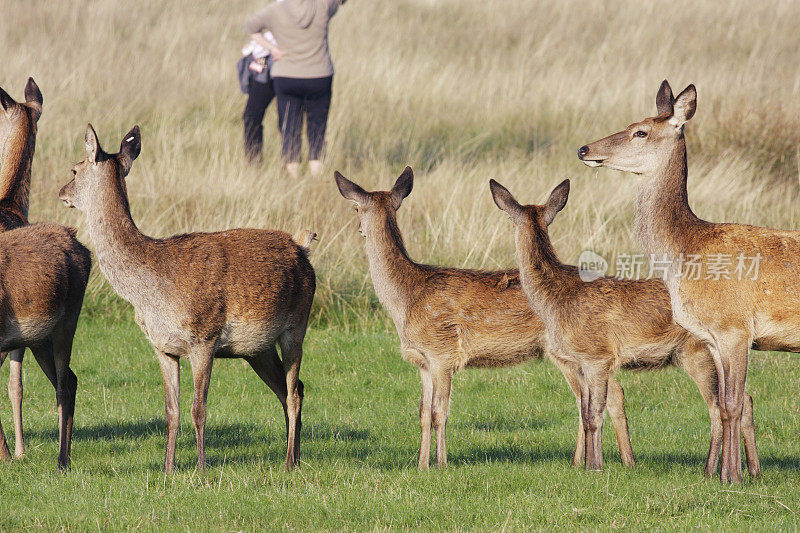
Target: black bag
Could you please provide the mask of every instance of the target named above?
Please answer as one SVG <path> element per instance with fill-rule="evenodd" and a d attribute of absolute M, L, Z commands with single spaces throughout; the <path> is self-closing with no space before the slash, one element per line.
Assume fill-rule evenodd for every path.
<path fill-rule="evenodd" d="M 271 55 L 264 58 L 258 59 L 254 58 L 252 54 L 248 54 L 237 61 L 236 66 L 240 90 L 244 94 L 248 94 L 249 90 L 250 80 L 252 79 L 257 82 L 263 84 L 268 83 L 270 76 L 269 72 L 272 65 L 272 59 Z M 256 72 L 250 69 L 250 64 L 254 61 L 260 63 L 263 67 L 262 72 Z"/>

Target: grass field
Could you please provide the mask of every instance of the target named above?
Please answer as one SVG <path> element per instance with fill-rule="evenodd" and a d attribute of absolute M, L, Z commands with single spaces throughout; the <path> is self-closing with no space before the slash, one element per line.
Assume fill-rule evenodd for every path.
<path fill-rule="evenodd" d="M 94 318 L 81 324 L 73 364 L 80 378 L 72 470 L 67 476 L 56 473 L 56 422 L 52 389 L 32 360 L 26 366 L 27 459 L 0 467 L 1 529 L 63 529 L 276 530 L 405 528 L 420 529 L 632 528 L 797 529 L 800 506 L 800 422 L 795 388 L 800 375 L 795 359 L 785 354 L 754 354 L 748 387 L 755 398 L 763 480 L 727 488 L 701 474 L 707 446 L 707 412 L 693 383 L 682 372 L 621 373 L 620 380 L 627 393 L 632 441 L 639 465 L 627 471 L 620 464 L 613 431 L 605 431 L 606 471 L 590 475 L 569 465 L 575 437 L 575 402 L 554 365 L 538 360 L 517 368 L 497 371 L 467 371 L 457 374 L 448 429 L 450 466 L 444 471 L 417 472 L 418 421 L 418 373 L 400 359 L 395 335 L 381 330 L 345 334 L 334 330 L 311 330 L 301 371 L 306 385 L 301 468 L 288 476 L 282 469 L 285 450 L 283 419 L 278 402 L 247 365 L 225 360 L 216 363 L 209 394 L 207 433 L 209 467 L 204 475 L 197 474 L 194 433 L 188 414 L 191 403 L 191 374 L 184 364 L 181 431 L 178 438 L 177 473 L 169 478 L 162 473 L 164 434 L 162 384 L 155 357 L 137 327 L 129 319 L 111 324 Z M 9 421 L 11 411 L 3 401 L 0 416 Z"/>
<path fill-rule="evenodd" d="M 513 266 L 512 227 L 490 200 L 487 179 L 496 177 L 526 203 L 541 200 L 564 177 L 573 178 L 571 200 L 550 231 L 565 262 L 589 248 L 608 258 L 638 250 L 633 234 L 634 179 L 616 172 L 584 168 L 575 157 L 576 148 L 655 112 L 655 93 L 665 77 L 677 92 L 690 82 L 698 85 L 698 113 L 688 126 L 690 202 L 700 217 L 800 229 L 800 71 L 798 67 L 800 4 L 788 0 L 651 2 L 558 0 L 350 0 L 332 22 L 331 41 L 336 69 L 325 179 L 290 182 L 281 169 L 274 107 L 267 114 L 264 164 L 253 169 L 242 162 L 240 114 L 245 103 L 233 76 L 245 19 L 266 1 L 86 0 L 69 2 L 0 0 L 0 86 L 19 99 L 28 75 L 35 78 L 45 95 L 31 182 L 31 219 L 73 225 L 90 248 L 82 214 L 59 206 L 56 195 L 83 154 L 85 124 L 92 121 L 105 148 L 112 151 L 134 123 L 142 126 L 143 150 L 127 180 L 134 218 L 145 233 L 156 236 L 242 226 L 315 230 L 321 237 L 312 257 L 319 283 L 301 374 L 306 391 L 301 468 L 289 476 L 282 471 L 285 444 L 279 403 L 246 365 L 219 361 L 212 380 L 207 431 L 210 467 L 204 476 L 196 473 L 188 367 L 183 371 L 183 411 L 176 476 L 163 477 L 163 389 L 156 359 L 123 304 L 94 269 L 72 360 L 79 382 L 72 471 L 64 477 L 57 472 L 53 391 L 29 355 L 24 370 L 28 455 L 24 461 L 0 466 L 0 529 L 177 529 L 195 530 L 348 529 L 658 528 L 797 529 L 800 506 L 800 430 L 796 356 L 753 353 L 747 387 L 753 396 L 764 478 L 733 489 L 702 477 L 708 425 L 705 407 L 689 378 L 676 371 L 622 375 L 638 467 L 627 471 L 620 467 L 612 431 L 606 431 L 606 471 L 592 476 L 568 466 L 576 431 L 575 404 L 562 377 L 550 363 L 534 362 L 511 370 L 462 372 L 455 377 L 448 446 L 451 465 L 446 471 L 416 472 L 418 373 L 399 358 L 396 334 L 374 296 L 354 214 L 332 184 L 334 168 L 369 189 L 388 189 L 407 163 L 416 170 L 415 188 L 398 215 L 410 254 L 420 261 L 475 269 Z M 1 393 L 0 415 L 10 436 L 10 405 Z"/>

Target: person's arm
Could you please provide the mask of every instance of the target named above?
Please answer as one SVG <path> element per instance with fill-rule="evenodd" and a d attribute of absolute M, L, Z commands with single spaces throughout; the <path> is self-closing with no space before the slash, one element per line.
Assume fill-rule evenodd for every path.
<path fill-rule="evenodd" d="M 272 55 L 274 60 L 279 60 L 283 54 L 279 47 L 276 46 L 263 37 L 262 31 L 272 29 L 272 12 L 275 4 L 273 4 L 249 18 L 245 23 L 245 31 L 249 34 L 251 39 L 258 44 Z"/>

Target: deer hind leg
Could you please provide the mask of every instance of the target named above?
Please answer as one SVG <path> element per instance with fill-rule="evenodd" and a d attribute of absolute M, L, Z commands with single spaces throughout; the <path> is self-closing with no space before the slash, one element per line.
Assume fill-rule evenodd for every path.
<path fill-rule="evenodd" d="M 452 382 L 452 372 L 448 369 L 437 369 L 432 371 L 431 375 L 433 383 L 432 414 L 432 424 L 436 434 L 436 455 L 437 467 L 447 467 L 446 436 L 446 424 L 449 413 Z"/>
<path fill-rule="evenodd" d="M 608 410 L 616 436 L 622 462 L 624 466 L 629 467 L 635 466 L 635 462 L 630 439 L 628 424 L 625 408 L 625 400 L 624 391 L 617 381 L 611 376 L 608 381 L 608 401 L 607 399 Z"/>
<path fill-rule="evenodd" d="M 420 367 L 420 375 L 422 386 L 422 390 L 420 402 L 420 410 L 419 415 L 421 431 L 421 439 L 418 463 L 418 470 L 427 470 L 429 467 L 431 442 L 432 422 L 433 382 L 430 370 Z"/>
<path fill-rule="evenodd" d="M 158 354 L 158 359 L 165 390 L 165 414 L 167 435 L 166 439 L 164 468 L 166 473 L 172 473 L 175 465 L 175 457 L 176 441 L 179 425 L 180 366 L 178 358 L 159 351 Z"/>
<path fill-rule="evenodd" d="M 21 367 L 25 349 L 21 348 L 10 352 L 10 372 L 8 386 L 8 393 L 11 401 L 15 434 L 15 457 L 19 459 L 23 457 L 24 453 L 24 446 L 22 416 L 22 411 L 23 389 Z"/>
<path fill-rule="evenodd" d="M 197 448 L 198 453 L 197 466 L 198 471 L 204 472 L 206 464 L 205 441 L 204 437 L 207 409 L 207 398 L 213 363 L 213 349 L 208 347 L 194 349 L 190 357 L 193 376 L 193 401 L 191 411 L 192 419 L 196 434 Z"/>
<path fill-rule="evenodd" d="M 303 347 L 303 341 L 305 333 L 305 326 L 299 329 L 291 329 L 284 332 L 279 338 L 279 342 L 285 376 L 288 427 L 287 436 L 287 447 L 286 470 L 290 471 L 299 461 L 299 437 L 302 425 L 301 414 L 304 395 L 304 386 L 299 377 Z"/>
<path fill-rule="evenodd" d="M 281 404 L 284 414 L 285 427 L 287 438 L 289 426 L 287 408 L 287 394 L 285 373 L 283 368 L 283 364 L 276 349 L 273 345 L 264 352 L 245 359 L 262 380 L 275 394 Z"/>

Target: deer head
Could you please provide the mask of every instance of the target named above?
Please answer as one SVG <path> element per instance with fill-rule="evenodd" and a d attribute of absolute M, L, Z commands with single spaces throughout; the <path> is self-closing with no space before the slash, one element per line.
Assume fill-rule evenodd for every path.
<path fill-rule="evenodd" d="M 117 154 L 107 154 L 101 147 L 92 124 L 88 124 L 85 139 L 86 159 L 72 167 L 73 179 L 62 188 L 59 193 L 59 198 L 66 206 L 71 208 L 75 207 L 85 211 L 92 199 L 97 198 L 102 190 L 110 186 L 118 188 L 127 204 L 127 193 L 125 178 L 129 172 L 133 162 L 139 155 L 141 148 L 141 143 L 139 125 L 135 126 L 124 136 Z"/>
<path fill-rule="evenodd" d="M 338 189 L 343 197 L 353 202 L 360 222 L 359 231 L 362 236 L 367 237 L 387 214 L 394 218 L 403 201 L 410 193 L 413 187 L 413 170 L 407 166 L 404 171 L 397 179 L 391 191 L 380 191 L 368 192 L 336 171 L 334 175 Z"/>
<path fill-rule="evenodd" d="M 553 189 L 547 201 L 541 205 L 521 205 L 505 187 L 493 179 L 490 179 L 490 189 L 495 203 L 500 209 L 508 214 L 512 221 L 518 229 L 533 228 L 546 232 L 548 227 L 553 221 L 558 213 L 563 209 L 567 202 L 570 189 L 570 180 L 566 179 Z"/>
<path fill-rule="evenodd" d="M 42 94 L 33 78 L 29 78 L 25 88 L 25 102 L 18 103 L 0 87 L 0 140 L 5 146 L 6 140 L 20 133 L 36 134 L 36 125 L 42 113 L 43 99 Z"/>
<path fill-rule="evenodd" d="M 650 174 L 664 167 L 676 143 L 683 139 L 683 127 L 694 115 L 696 108 L 696 90 L 694 85 L 688 85 L 678 96 L 674 97 L 669 83 L 664 79 L 657 94 L 656 101 L 658 115 L 630 125 L 624 130 L 584 146 L 578 149 L 578 158 L 588 166 L 593 167 L 604 166 L 617 170 L 639 174 Z"/>

